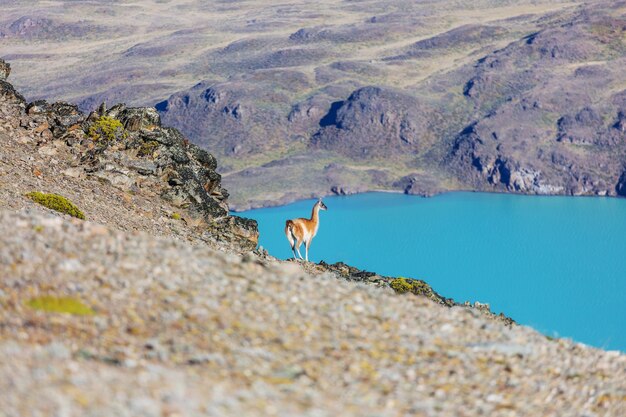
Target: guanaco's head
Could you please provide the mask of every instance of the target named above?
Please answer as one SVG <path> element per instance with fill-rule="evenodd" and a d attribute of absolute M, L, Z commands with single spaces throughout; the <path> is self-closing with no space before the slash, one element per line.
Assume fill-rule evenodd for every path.
<path fill-rule="evenodd" d="M 323 203 L 321 198 L 319 198 L 317 203 L 320 209 L 323 210 L 327 210 L 327 208 L 325 204 Z"/>

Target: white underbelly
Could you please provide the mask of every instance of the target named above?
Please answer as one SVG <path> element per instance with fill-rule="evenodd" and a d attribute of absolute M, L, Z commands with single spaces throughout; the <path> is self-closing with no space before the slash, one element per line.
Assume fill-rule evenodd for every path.
<path fill-rule="evenodd" d="M 309 241 L 315 236 L 315 232 L 314 231 L 312 232 L 306 232 L 304 235 L 304 241 Z"/>

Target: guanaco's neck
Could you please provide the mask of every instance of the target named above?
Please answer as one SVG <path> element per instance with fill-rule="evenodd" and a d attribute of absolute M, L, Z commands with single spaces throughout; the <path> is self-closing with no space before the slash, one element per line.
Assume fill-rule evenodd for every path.
<path fill-rule="evenodd" d="M 319 203 L 316 203 L 313 207 L 312 211 L 311 220 L 313 223 L 318 224 L 319 222 L 319 207 L 320 207 Z"/>

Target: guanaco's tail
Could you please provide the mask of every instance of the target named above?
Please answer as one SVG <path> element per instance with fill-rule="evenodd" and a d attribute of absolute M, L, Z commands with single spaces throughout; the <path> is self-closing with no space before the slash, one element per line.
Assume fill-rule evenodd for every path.
<path fill-rule="evenodd" d="M 297 240 L 293 230 L 294 226 L 294 224 L 292 220 L 287 220 L 286 223 L 285 228 L 285 232 L 290 243 L 292 247 L 293 250 L 295 246 L 295 241 Z"/>
<path fill-rule="evenodd" d="M 286 223 L 286 231 L 288 231 L 291 236 L 295 237 L 293 231 L 294 224 L 292 220 L 287 220 Z"/>

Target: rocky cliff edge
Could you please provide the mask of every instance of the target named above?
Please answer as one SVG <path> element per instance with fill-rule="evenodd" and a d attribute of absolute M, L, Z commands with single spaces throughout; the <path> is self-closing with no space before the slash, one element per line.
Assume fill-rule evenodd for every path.
<path fill-rule="evenodd" d="M 258 232 L 255 221 L 229 215 L 227 201 L 228 193 L 221 185 L 221 176 L 215 171 L 216 161 L 212 155 L 187 141 L 178 130 L 161 126 L 160 117 L 154 108 L 132 108 L 120 103 L 108 109 L 104 103 L 98 110 L 86 115 L 79 111 L 76 105 L 60 102 L 51 104 L 45 101 L 26 102 L 7 80 L 11 67 L 0 59 L 0 134 L 4 140 L 0 156 L 7 167 L 3 175 L 8 184 L 2 190 L 4 205 L 12 205 L 11 201 L 26 201 L 24 195 L 33 191 L 55 192 L 64 195 L 87 210 L 87 219 L 105 223 L 127 223 L 121 227 L 132 230 L 159 229 L 164 233 L 172 221 L 197 227 L 173 227 L 185 235 L 194 234 L 200 239 L 230 245 L 239 250 L 252 250 L 257 246 Z"/>

